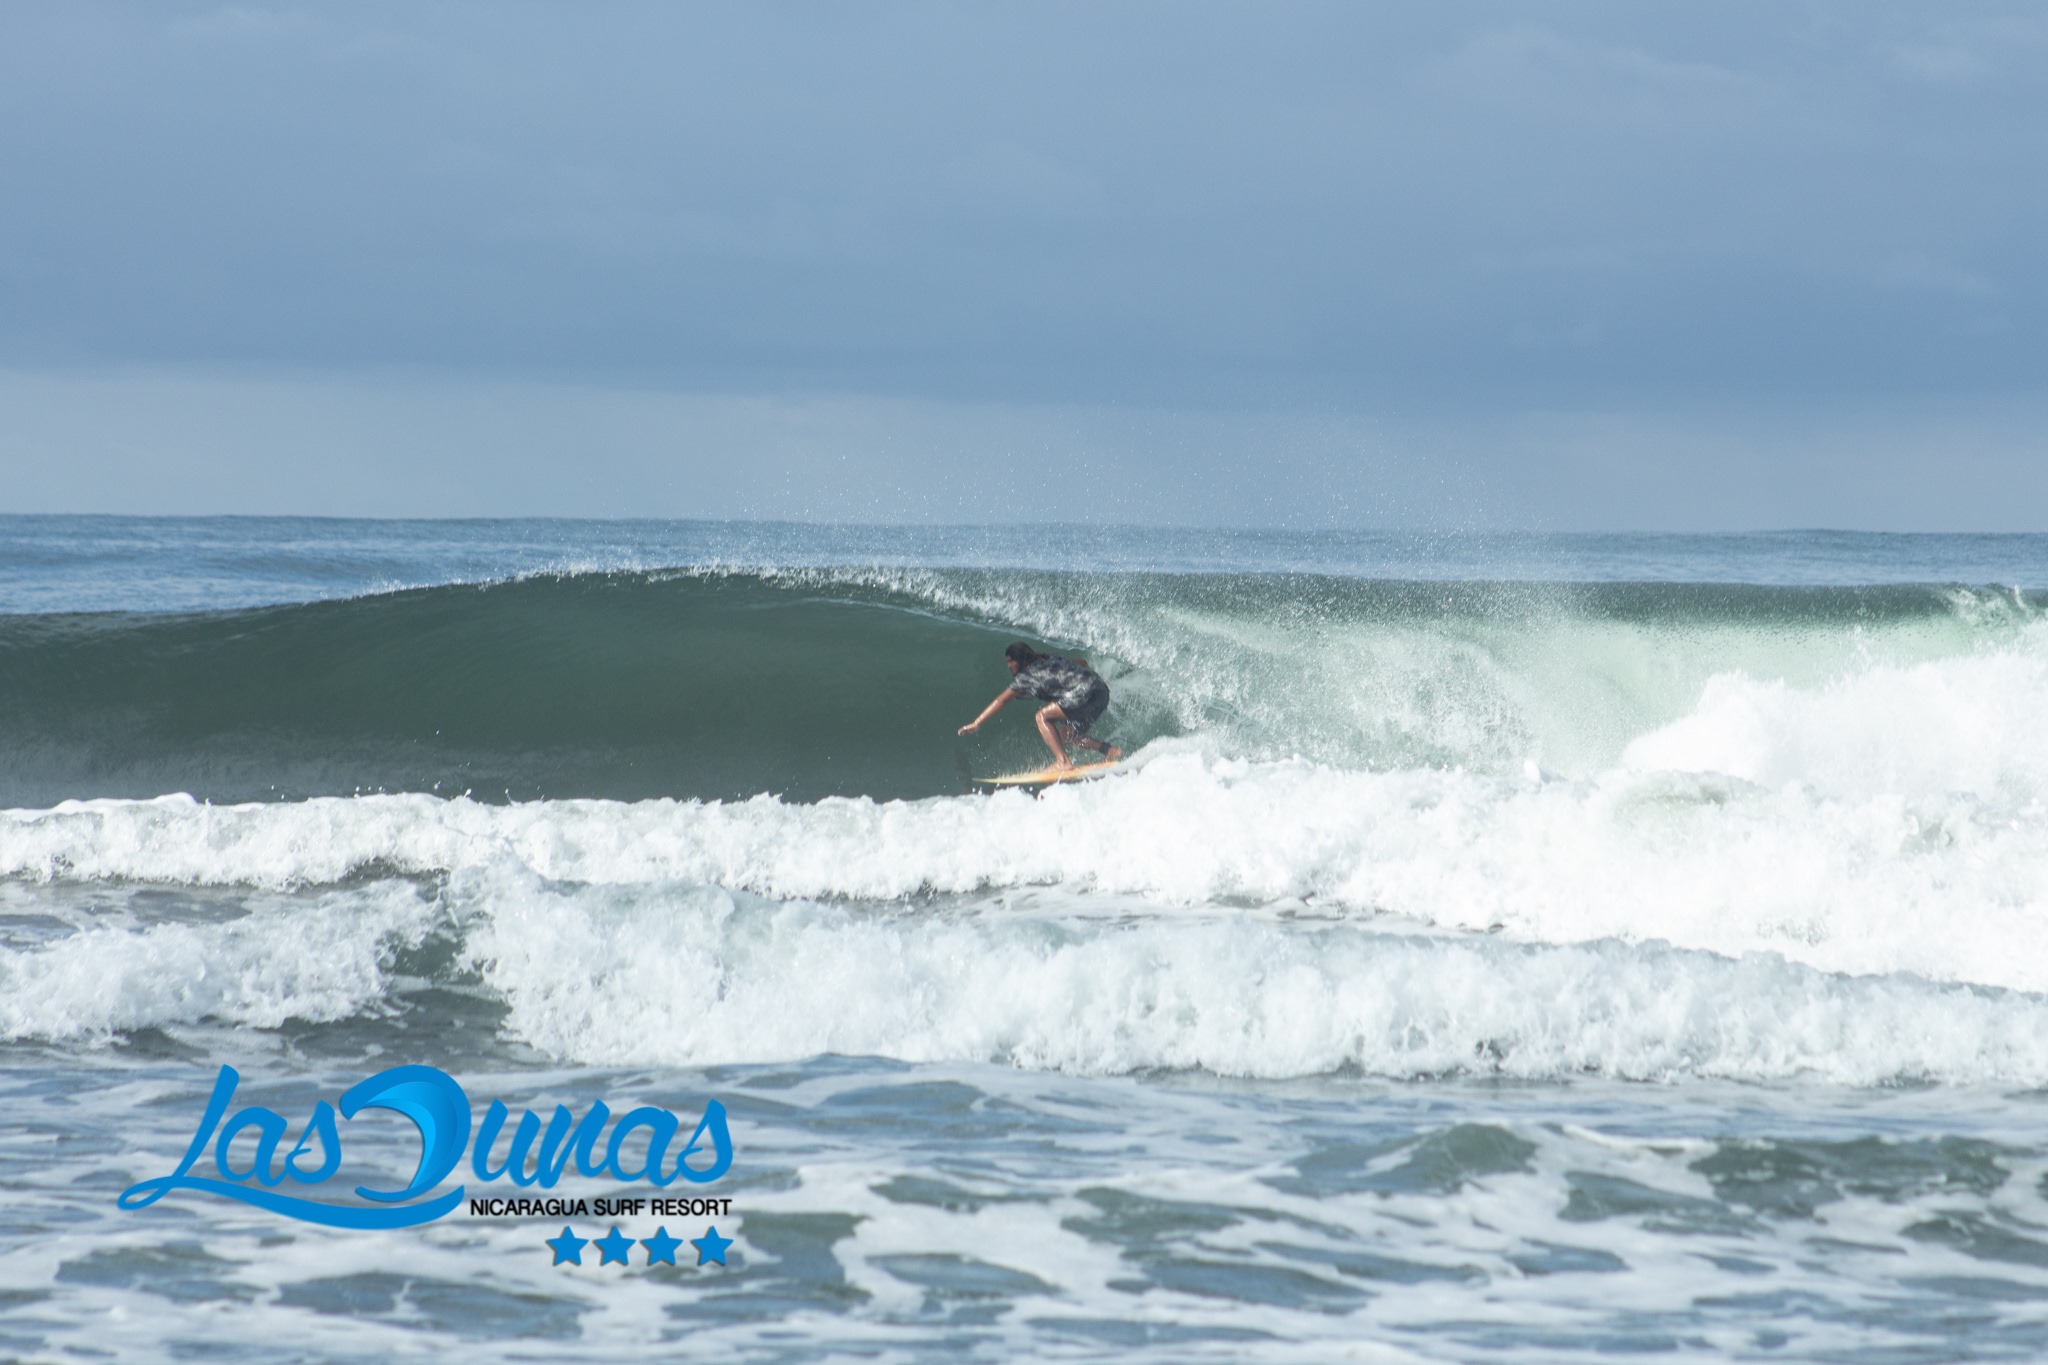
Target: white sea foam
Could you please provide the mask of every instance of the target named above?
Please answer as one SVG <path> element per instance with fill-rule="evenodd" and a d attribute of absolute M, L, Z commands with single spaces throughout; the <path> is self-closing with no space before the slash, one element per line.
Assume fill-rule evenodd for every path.
<path fill-rule="evenodd" d="M 434 904 L 404 883 L 388 883 L 356 891 L 328 893 L 303 904 L 272 904 L 223 922 L 91 927 L 33 948 L 0 949 L 0 1038 L 88 1038 L 123 1030 L 213 1019 L 271 1028 L 293 1019 L 320 1021 L 349 1017 L 380 999 L 387 988 L 385 955 L 395 943 L 420 941 L 428 928 Z"/>
<path fill-rule="evenodd" d="M 1037 885 L 1131 894 L 1174 905 L 1309 900 L 1331 913 L 1390 912 L 1450 928 L 1495 929 L 1532 942 L 1660 941 L 1733 955 L 1765 949 L 1832 972 L 1899 973 L 2029 990 L 2048 989 L 2048 810 L 1992 804 L 1967 792 L 1837 798 L 1796 783 L 1771 788 L 1712 774 L 1616 771 L 1590 782 L 1509 780 L 1452 772 L 1356 773 L 1300 762 L 1246 764 L 1187 751 L 1163 753 L 1129 776 L 1049 793 L 891 803 L 838 799 L 800 806 L 765 797 L 738 803 L 562 801 L 499 807 L 411 794 L 216 808 L 181 799 L 68 803 L 50 811 L 0 814 L 0 870 L 22 876 L 275 887 L 336 882 L 366 867 L 420 874 L 511 868 L 553 880 L 620 885 L 685 881 L 788 897 L 889 898 Z"/>
<path fill-rule="evenodd" d="M 1961 792 L 2022 806 L 2048 795 L 2048 655 L 2032 650 L 2004 650 L 1907 666 L 1875 664 L 1811 689 L 1737 673 L 1720 673 L 1708 681 L 1696 707 L 1683 718 L 1633 741 L 1622 758 L 1631 767 L 1715 771 L 1770 785 L 1796 783 L 1850 799 L 1873 793 L 1920 795 Z"/>
<path fill-rule="evenodd" d="M 1532 945 L 1493 936 L 1391 932 L 1376 924 L 1213 909 L 1170 916 L 1084 914 L 1062 896 L 1023 907 L 985 902 L 934 910 L 774 901 L 695 884 L 561 884 L 503 868 L 455 875 L 435 902 L 400 880 L 283 900 L 239 920 L 85 932 L 0 957 L 0 1037 L 71 1038 L 212 1019 L 264 1027 L 372 1013 L 392 988 L 390 950 L 435 932 L 459 937 L 456 955 L 508 1009 L 507 1032 L 562 1060 L 589 1065 L 703 1065 L 789 1061 L 829 1053 L 1001 1064 L 1095 1075 L 1196 1067 L 1224 1075 L 1289 1078 L 1348 1070 L 1393 1077 L 1457 1074 L 1553 1077 L 1807 1079 L 1860 1086 L 1900 1079 L 2036 1085 L 2048 1082 L 2048 998 L 1902 977 L 1849 977 L 1814 971 L 1765 953 L 1735 959 L 1652 944 Z"/>
<path fill-rule="evenodd" d="M 1346 924 L 1313 926 L 1238 915 L 1177 923 L 986 914 L 939 919 L 803 903 L 739 902 L 711 888 L 648 896 L 610 889 L 511 888 L 501 883 L 472 893 L 481 913 L 469 947 L 511 1009 L 510 1027 L 547 1052 L 593 1064 L 699 1064 L 788 1060 L 831 1052 L 927 1061 L 993 1061 L 1091 1074 L 1179 1067 L 1258 1077 L 1314 1075 L 1347 1068 L 1390 1077 L 1466 1072 L 1536 1078 L 1591 1074 L 1640 1079 L 1709 1076 L 1758 1080 L 1801 1076 L 1854 1085 L 1906 1078 L 2034 1084 L 2048 1079 L 2048 999 L 1890 978 L 1831 977 L 1764 954 L 1741 959 L 1612 943 L 1541 948 L 1488 938 L 1397 936 Z"/>

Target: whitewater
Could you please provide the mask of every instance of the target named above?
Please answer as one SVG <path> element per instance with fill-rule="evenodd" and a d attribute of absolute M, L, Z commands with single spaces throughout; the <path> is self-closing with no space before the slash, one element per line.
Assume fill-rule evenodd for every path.
<path fill-rule="evenodd" d="M 277 1359 L 545 1348 L 578 1359 L 687 1339 L 740 1357 L 1376 1359 L 2039 1357 L 2048 1303 L 2048 537 L 1518 537 L 660 524 L 0 518 L 0 1033 L 12 1123 L 0 1147 L 25 1211 L 0 1237 L 0 1331 L 25 1355 L 92 1347 L 125 1359 L 261 1336 Z M 414 1233 L 338 1234 L 196 1203 L 166 1222 L 115 1210 L 109 1195 L 180 1147 L 179 1125 L 224 1061 L 276 1095 L 329 1093 L 392 1061 L 424 1062 L 551 1102 L 718 1095 L 735 1115 L 734 1262 L 726 1274 L 619 1273 L 550 1266 L 537 1224 L 462 1219 Z M 1115 696 L 1101 730 L 1134 751 L 1125 772 L 1043 794 L 975 794 L 970 778 L 1036 762 L 1028 723 L 954 737 L 1004 681 L 1000 648 L 1013 638 L 1091 658 Z"/>

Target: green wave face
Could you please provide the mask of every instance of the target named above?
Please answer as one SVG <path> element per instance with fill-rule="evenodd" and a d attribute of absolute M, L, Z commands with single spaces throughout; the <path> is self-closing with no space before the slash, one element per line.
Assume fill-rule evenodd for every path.
<path fill-rule="evenodd" d="M 113 614 L 0 618 L 1 803 L 36 807 L 67 798 L 187 792 L 220 802 L 413 789 L 494 799 L 570 798 L 919 797 L 963 791 L 967 776 L 1034 766 L 1044 754 L 1020 705 L 971 742 L 954 735 L 1007 681 L 999 650 L 1013 637 L 1088 656 L 1110 679 L 1116 699 L 1100 731 L 1130 745 L 1197 732 L 1235 756 L 1294 756 L 1350 767 L 1592 770 L 1613 763 L 1631 739 L 1686 714 L 1711 676 L 1734 673 L 1811 688 L 1869 667 L 2036 647 L 2042 603 L 2004 591 L 1912 586 L 1858 589 L 1717 586 L 1390 583 L 1287 575 L 1149 575 L 851 570 L 762 573 L 595 574 L 421 589 L 333 602 L 176 617 Z"/>
<path fill-rule="evenodd" d="M 0 625 L 0 687 L 11 701 L 0 732 L 10 758 L 0 792 L 7 805 L 42 805 L 70 796 L 146 796 L 181 790 L 222 802 L 376 790 L 473 791 L 480 799 L 738 797 L 771 790 L 803 801 L 830 795 L 918 796 L 962 788 L 952 728 L 972 718 L 1007 679 L 1000 652 L 1005 639 L 983 625 L 912 610 L 881 595 L 786 587 L 750 578 L 652 580 L 644 576 L 588 576 L 473 587 L 442 587 L 336 602 L 172 618 L 117 616 L 18 618 Z"/>

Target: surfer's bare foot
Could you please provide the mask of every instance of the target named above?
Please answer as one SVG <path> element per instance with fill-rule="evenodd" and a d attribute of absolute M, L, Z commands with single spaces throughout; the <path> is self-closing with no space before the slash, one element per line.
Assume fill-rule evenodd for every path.
<path fill-rule="evenodd" d="M 1105 759 L 1110 762 L 1116 762 L 1122 758 L 1124 752 L 1120 747 L 1110 746 L 1104 750 Z"/>

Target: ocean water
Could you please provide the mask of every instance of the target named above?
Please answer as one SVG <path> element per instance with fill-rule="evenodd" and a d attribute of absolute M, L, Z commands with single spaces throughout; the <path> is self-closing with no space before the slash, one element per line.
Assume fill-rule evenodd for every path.
<path fill-rule="evenodd" d="M 2042 1360 L 2048 1345 L 2048 536 L 1453 536 L 626 523 L 0 518 L 0 1358 L 597 1359 L 656 1352 L 741 1360 Z M 178 1165 L 222 1065 L 291 1124 L 376 1070 L 418 1063 L 520 1109 L 726 1106 L 734 1154 L 716 1217 L 472 1215 L 384 1231 L 322 1227 L 192 1191 L 124 1209 L 121 1191 Z M 1115 693 L 1101 732 L 1133 750 L 1127 772 L 1034 797 L 970 784 L 1042 759 L 1021 707 L 967 741 L 953 734 L 1006 680 L 999 649 L 1015 637 L 1091 658 Z M 577 1234 L 732 1238 L 726 1265 L 555 1264 L 547 1240 Z M 402 1185 L 417 1145 L 401 1118 L 352 1120 L 348 1158 Z M 570 1172 L 555 1194 L 608 1198 L 619 1182 Z"/>

